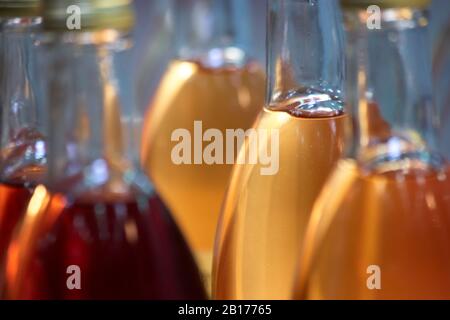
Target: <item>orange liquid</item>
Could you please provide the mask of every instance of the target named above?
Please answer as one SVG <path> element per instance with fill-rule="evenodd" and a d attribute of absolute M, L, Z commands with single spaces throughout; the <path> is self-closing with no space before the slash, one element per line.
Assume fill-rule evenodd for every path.
<path fill-rule="evenodd" d="M 424 169 L 406 172 L 394 171 L 387 173 L 364 174 L 353 160 L 341 160 L 314 207 L 306 238 L 300 265 L 298 281 L 295 297 L 303 299 L 450 299 L 450 167 L 437 172 Z M 379 272 L 375 272 L 370 266 L 379 266 Z"/>
<path fill-rule="evenodd" d="M 302 118 L 296 117 L 285 111 L 271 111 L 265 110 L 256 124 L 257 129 L 272 129 L 279 130 L 279 171 L 274 175 L 260 175 L 261 164 L 236 165 L 224 206 L 218 230 L 214 259 L 213 286 L 214 297 L 220 299 L 289 299 L 291 296 L 297 258 L 312 206 L 329 173 L 340 156 L 344 145 L 344 133 L 345 115 L 325 118 Z M 271 145 L 270 138 L 265 141 L 257 141 L 261 145 Z M 241 149 L 240 157 L 247 157 L 248 150 Z"/>
<path fill-rule="evenodd" d="M 225 130 L 238 128 L 247 129 L 252 125 L 264 102 L 265 80 L 264 73 L 258 65 L 250 64 L 240 69 L 234 68 L 208 69 L 197 63 L 184 61 L 173 61 L 161 82 L 146 119 L 143 135 L 142 154 L 143 166 L 151 177 L 158 191 L 173 213 L 187 240 L 197 257 L 204 276 L 209 277 L 211 268 L 213 243 L 219 212 L 232 168 L 232 164 L 185 164 L 177 165 L 172 162 L 171 153 L 178 141 L 171 141 L 172 131 L 181 128 L 187 129 L 194 138 L 193 126 L 195 121 L 202 121 L 203 132 L 210 128 L 219 129 L 225 137 Z M 202 143 L 204 147 L 209 143 Z M 192 147 L 192 159 L 194 153 Z"/>

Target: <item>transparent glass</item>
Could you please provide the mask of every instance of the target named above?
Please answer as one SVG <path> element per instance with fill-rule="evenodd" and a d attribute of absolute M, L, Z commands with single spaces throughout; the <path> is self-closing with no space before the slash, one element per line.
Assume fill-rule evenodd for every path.
<path fill-rule="evenodd" d="M 42 181 L 46 163 L 46 154 L 45 141 L 42 129 L 42 114 L 38 107 L 36 96 L 35 49 L 35 34 L 42 20 L 38 17 L 18 18 L 3 18 L 0 22 L 0 67 L 2 71 L 0 77 L 0 188 L 0 297 L 3 285 L 3 275 L 4 271 L 3 260 L 14 229 L 23 214 L 29 199 L 36 184 Z"/>
<path fill-rule="evenodd" d="M 267 175 L 261 173 L 265 165 L 248 161 L 254 146 L 249 142 L 241 151 L 234 169 L 219 223 L 214 252 L 213 295 L 219 299 L 290 299 L 297 257 L 313 203 L 328 175 L 344 149 L 344 125 L 346 121 L 341 94 L 344 72 L 343 35 L 339 8 L 336 1 L 318 1 L 284 0 L 269 2 L 268 81 L 267 102 L 253 128 L 258 132 L 269 132 L 257 140 L 259 149 L 272 150 L 272 158 L 278 162 L 277 170 Z"/>
<path fill-rule="evenodd" d="M 264 102 L 265 75 L 260 65 L 253 57 L 249 45 L 250 27 L 245 14 L 249 12 L 250 1 L 210 0 L 176 0 L 174 8 L 174 20 L 176 56 L 170 63 L 160 82 L 145 118 L 142 140 L 141 155 L 143 166 L 154 182 L 157 189 L 174 214 L 196 255 L 201 267 L 207 286 L 209 288 L 214 237 L 221 205 L 233 164 L 225 161 L 209 164 L 203 158 L 203 151 L 209 143 L 203 140 L 203 133 L 209 129 L 219 130 L 224 138 L 227 129 L 248 129 L 253 123 Z M 190 137 L 189 146 L 190 160 L 180 164 L 175 162 L 172 156 L 174 148 L 181 142 L 173 137 L 177 130 L 187 130 Z M 195 128 L 194 121 L 201 126 L 200 133 Z"/>
<path fill-rule="evenodd" d="M 440 113 L 440 117 L 439 118 L 441 122 L 439 135 L 440 147 L 443 153 L 450 159 L 450 90 L 447 88 L 450 88 L 450 22 L 444 30 L 443 29 L 442 36 L 438 43 L 433 62 L 434 93 L 435 101 Z"/>
<path fill-rule="evenodd" d="M 346 95 L 351 111 L 353 130 L 351 147 L 345 158 L 340 160 L 314 206 L 299 264 L 298 279 L 294 297 L 305 299 L 450 299 L 450 255 L 448 249 L 450 237 L 450 165 L 438 148 L 436 134 L 439 130 L 438 111 L 432 106 L 431 73 L 431 60 L 428 53 L 427 28 L 428 21 L 425 11 L 410 8 L 382 9 L 381 16 L 381 29 L 368 29 L 366 23 L 368 16 L 366 10 L 348 10 L 345 14 L 348 43 L 348 60 L 349 68 Z"/>
<path fill-rule="evenodd" d="M 49 129 L 48 154 L 49 169 L 47 187 L 39 186 L 35 191 L 27 207 L 25 218 L 8 251 L 6 286 L 6 297 L 13 299 L 203 299 L 205 295 L 197 267 L 185 242 L 169 212 L 133 159 L 131 129 L 126 127 L 126 116 L 132 114 L 129 103 L 123 100 L 115 73 L 116 59 L 129 51 L 130 41 L 124 34 L 108 29 L 95 31 L 56 33 L 47 32 L 42 38 L 45 76 L 43 82 L 45 89 L 45 104 L 48 109 L 47 125 Z"/>
<path fill-rule="evenodd" d="M 138 128 L 142 128 L 143 117 L 147 109 L 149 103 L 170 60 L 173 55 L 175 45 L 173 39 L 174 34 L 173 25 L 173 0 L 156 1 L 140 0 L 134 1 L 136 20 L 136 25 L 133 34 L 135 40 L 135 44 L 133 48 L 133 72 L 135 81 L 130 83 L 134 86 L 139 114 L 136 120 Z M 140 140 L 141 136 L 140 131 L 136 138 Z"/>

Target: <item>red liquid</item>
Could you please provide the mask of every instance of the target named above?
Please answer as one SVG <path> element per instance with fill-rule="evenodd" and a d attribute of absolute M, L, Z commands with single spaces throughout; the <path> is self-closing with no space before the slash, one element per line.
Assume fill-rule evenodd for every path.
<path fill-rule="evenodd" d="M 23 216 L 32 193 L 33 190 L 20 185 L 2 183 L 0 186 L 0 299 L 2 298 L 4 286 L 4 264 L 6 256 L 6 251 L 10 242 L 11 238 L 16 226 Z"/>
<path fill-rule="evenodd" d="M 97 202 L 81 201 L 68 205 L 62 196 L 50 196 L 41 186 L 35 193 L 19 238 L 11 246 L 8 257 L 7 290 L 8 298 L 17 299 L 204 299 L 205 295 L 196 265 L 184 240 L 165 207 L 156 196 L 143 200 Z M 71 265 L 79 266 L 81 273 L 81 289 L 68 290 L 66 281 L 73 273 L 67 274 L 67 268 Z M 37 211 L 35 203 L 40 205 Z"/>
<path fill-rule="evenodd" d="M 4 181 L 0 183 L 0 299 L 3 295 L 5 259 L 6 259 L 6 252 L 12 238 L 15 228 L 22 219 L 25 213 L 35 185 L 35 181 L 40 181 L 44 168 L 38 165 L 31 165 L 20 169 L 9 175 L 8 182 Z M 4 154 L 12 154 L 18 150 L 13 150 L 9 153 L 2 149 Z"/>
<path fill-rule="evenodd" d="M 25 212 L 27 205 L 32 194 L 32 190 L 23 186 L 10 184 L 1 183 L 0 186 L 0 266 L 8 246 L 15 227 Z"/>

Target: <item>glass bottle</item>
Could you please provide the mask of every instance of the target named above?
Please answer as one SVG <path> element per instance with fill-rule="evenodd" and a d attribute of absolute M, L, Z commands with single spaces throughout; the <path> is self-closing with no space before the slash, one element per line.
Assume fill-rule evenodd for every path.
<path fill-rule="evenodd" d="M 35 53 L 35 34 L 41 23 L 41 19 L 37 15 L 37 1 L 28 1 L 17 4 L 17 1 L 0 1 L 0 66 L 1 70 L 0 79 L 0 157 L 0 296 L 3 285 L 3 261 L 13 230 L 23 214 L 34 187 L 41 180 L 46 163 L 44 137 L 41 130 L 41 113 L 38 109 L 36 94 Z"/>
<path fill-rule="evenodd" d="M 330 171 L 342 153 L 343 145 L 345 116 L 341 94 L 344 71 L 343 35 L 339 10 L 336 1 L 298 0 L 269 1 L 268 16 L 268 82 L 267 103 L 253 128 L 258 136 L 257 144 L 250 141 L 241 151 L 234 169 L 219 224 L 215 247 L 213 279 L 213 295 L 220 299 L 290 299 L 295 272 L 296 259 L 313 203 Z M 256 163 L 250 160 L 256 146 L 272 156 L 272 164 L 268 165 L 259 159 Z"/>
<path fill-rule="evenodd" d="M 380 9 L 372 7 L 368 12 L 366 1 L 343 0 L 348 46 L 348 65 L 346 98 L 350 108 L 353 127 L 352 141 L 347 154 L 338 164 L 314 206 L 301 257 L 295 298 L 307 299 L 450 299 L 450 253 L 448 249 L 450 238 L 450 166 L 437 147 L 436 133 L 439 128 L 436 109 L 432 107 L 431 62 L 428 51 L 426 6 L 430 1 L 370 1 Z"/>
<path fill-rule="evenodd" d="M 223 156 L 218 161 L 210 162 L 203 157 L 203 152 L 210 143 L 202 135 L 209 129 L 219 130 L 225 138 L 226 129 L 248 129 L 253 123 L 264 102 L 265 77 L 263 70 L 253 57 L 250 48 L 249 1 L 235 0 L 176 0 L 174 4 L 174 23 L 177 55 L 168 66 L 151 103 L 145 119 L 142 141 L 142 160 L 144 168 L 151 177 L 161 195 L 173 212 L 196 255 L 207 284 L 210 280 L 214 237 L 221 205 L 235 157 L 230 161 Z M 188 142 L 189 155 L 180 162 L 172 157 L 178 144 Z M 191 141 L 186 141 L 176 135 L 178 130 L 187 130 Z"/>
<path fill-rule="evenodd" d="M 439 135 L 442 152 L 448 157 L 450 157 L 450 89 L 449 91 L 450 85 L 450 20 L 442 32 L 442 35 L 438 42 L 433 61 L 433 84 L 435 101 L 440 113 L 440 127 L 441 129 Z M 450 6 L 448 2 L 446 5 Z"/>
<path fill-rule="evenodd" d="M 133 23 L 131 1 L 115 0 L 100 3 L 88 0 L 67 1 L 55 0 L 42 2 L 42 14 L 44 21 L 44 33 L 41 40 L 44 69 L 45 104 L 48 109 L 48 155 L 49 167 L 47 187 L 40 185 L 35 189 L 19 232 L 9 247 L 7 261 L 6 296 L 11 299 L 200 299 L 205 297 L 198 270 L 187 246 L 170 214 L 138 167 L 132 153 L 130 130 L 121 123 L 132 114 L 128 101 L 122 99 L 126 94 L 120 91 L 115 71 L 117 61 L 126 55 L 131 44 L 128 35 Z M 72 7 L 70 15 L 65 13 L 69 3 Z"/>

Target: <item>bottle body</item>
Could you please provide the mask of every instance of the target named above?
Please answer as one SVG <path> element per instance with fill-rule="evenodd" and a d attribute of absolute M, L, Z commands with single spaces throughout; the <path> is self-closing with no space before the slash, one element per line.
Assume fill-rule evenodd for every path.
<path fill-rule="evenodd" d="M 308 254 L 304 258 L 302 265 L 308 275 L 297 298 L 308 299 L 448 299 L 450 256 L 446 248 L 450 235 L 448 218 L 450 211 L 450 166 L 439 172 L 417 171 L 406 175 L 400 171 L 382 175 L 365 173 L 353 160 L 341 160 L 314 207 L 312 217 L 320 217 L 316 224 L 311 227 L 304 251 Z"/>
<path fill-rule="evenodd" d="M 286 1 L 270 1 L 269 5 L 268 78 L 268 102 L 253 128 L 259 136 L 257 142 L 259 151 L 266 150 L 277 163 L 276 170 L 267 175 L 262 172 L 266 164 L 248 162 L 255 146 L 249 140 L 242 149 L 232 175 L 230 186 L 226 196 L 216 238 L 213 271 L 213 296 L 220 299 L 290 299 L 298 251 L 302 242 L 312 206 L 325 180 L 343 151 L 344 145 L 344 128 L 346 119 L 340 94 L 343 73 L 342 48 L 338 10 L 334 2 Z"/>
<path fill-rule="evenodd" d="M 339 162 L 314 205 L 299 263 L 295 298 L 306 299 L 448 299 L 450 257 L 446 248 L 449 235 L 450 194 L 449 163 L 439 149 L 435 135 L 439 130 L 439 122 L 435 122 L 437 113 L 431 103 L 431 62 L 426 53 L 426 12 L 412 3 L 410 8 L 384 7 L 381 11 L 381 29 L 366 28 L 365 8 L 347 8 L 345 12 L 349 49 L 347 91 L 353 127 L 350 151 Z"/>
<path fill-rule="evenodd" d="M 40 52 L 45 58 L 42 66 L 46 72 L 42 78 L 49 136 L 48 147 L 48 177 L 44 186 L 40 185 L 35 189 L 26 209 L 26 214 L 8 250 L 6 269 L 6 297 L 13 299 L 204 299 L 205 294 L 198 270 L 190 251 L 166 207 L 136 163 L 132 142 L 133 138 L 128 119 L 133 113 L 130 103 L 122 91 L 115 73 L 119 61 L 127 56 L 131 43 L 129 35 L 132 19 L 131 2 L 122 1 L 99 5 L 82 1 L 86 16 L 93 18 L 81 30 L 67 31 L 64 17 L 58 16 L 60 2 L 46 2 L 44 9 L 47 18 L 44 30 L 40 37 Z"/>
<path fill-rule="evenodd" d="M 174 214 L 200 264 L 208 287 L 209 287 L 214 236 L 220 209 L 228 182 L 233 162 L 227 161 L 225 145 L 219 147 L 223 151 L 221 160 L 211 162 L 204 156 L 204 152 L 212 140 L 208 141 L 204 134 L 208 129 L 219 130 L 225 143 L 226 130 L 249 129 L 264 104 L 265 74 L 258 62 L 252 60 L 245 48 L 234 42 L 234 36 L 246 30 L 233 29 L 235 33 L 222 26 L 221 22 L 232 27 L 233 20 L 225 22 L 227 11 L 213 11 L 227 5 L 227 1 L 193 1 L 192 7 L 183 9 L 189 12 L 201 12 L 202 4 L 210 4 L 213 8 L 208 14 L 210 19 L 215 18 L 212 28 L 218 32 L 203 42 L 201 32 L 188 43 L 182 41 L 179 45 L 178 57 L 171 62 L 162 79 L 150 105 L 145 119 L 142 139 L 141 156 L 144 169 L 152 178 L 158 191 Z M 190 153 L 179 161 L 177 147 L 185 143 L 185 152 Z M 178 135 L 180 130 L 186 131 L 189 136 L 185 140 Z M 180 0 L 178 11 L 184 7 Z M 196 24 L 194 20 L 188 24 Z"/>
<path fill-rule="evenodd" d="M 2 74 L 0 78 L 1 127 L 0 134 L 0 272 L 0 295 L 1 297 L 4 283 L 4 259 L 15 228 L 22 218 L 34 187 L 43 180 L 46 164 L 46 154 L 45 139 L 42 129 L 41 113 L 37 101 L 36 75 L 34 69 L 36 60 L 35 53 L 36 47 L 34 43 L 36 33 L 41 24 L 41 18 L 30 14 L 35 12 L 27 12 L 22 17 L 19 9 L 16 17 L 4 16 L 4 8 L 0 6 L 0 39 L 1 46 L 0 61 L 2 69 Z"/>
<path fill-rule="evenodd" d="M 289 299 L 294 278 L 298 247 L 302 242 L 312 206 L 328 175 L 341 155 L 344 145 L 344 128 L 346 115 L 326 118 L 305 118 L 295 117 L 285 112 L 264 110 L 254 128 L 259 131 L 264 130 L 279 130 L 279 169 L 274 175 L 261 175 L 262 164 L 236 164 L 223 208 L 221 219 L 218 229 L 214 266 L 214 297 L 220 299 Z M 267 140 L 259 141 L 260 147 L 270 151 L 270 145 L 274 143 L 268 134 Z M 249 147 L 241 149 L 240 157 L 249 157 Z M 316 142 L 320 135 L 320 145 Z"/>
<path fill-rule="evenodd" d="M 49 192 L 41 185 L 35 192 L 28 208 L 23 226 L 9 253 L 6 296 L 11 299 L 57 299 L 84 299 L 88 300 L 109 299 L 204 299 L 204 290 L 200 281 L 197 268 L 188 248 L 165 206 L 156 195 L 148 196 L 134 190 L 130 195 L 104 199 L 98 195 L 69 200 L 66 195 Z"/>

